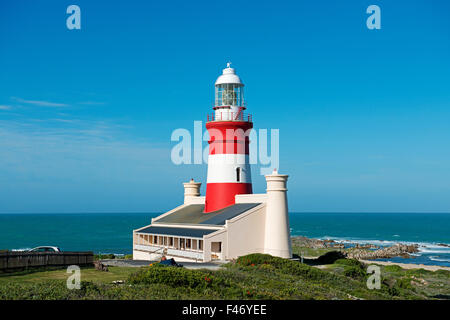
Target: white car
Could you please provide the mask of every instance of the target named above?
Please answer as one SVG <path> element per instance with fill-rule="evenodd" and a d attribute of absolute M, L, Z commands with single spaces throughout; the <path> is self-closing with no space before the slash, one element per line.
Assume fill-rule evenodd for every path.
<path fill-rule="evenodd" d="M 61 252 L 60 248 L 59 247 L 51 246 L 41 246 L 28 250 L 28 252 Z"/>

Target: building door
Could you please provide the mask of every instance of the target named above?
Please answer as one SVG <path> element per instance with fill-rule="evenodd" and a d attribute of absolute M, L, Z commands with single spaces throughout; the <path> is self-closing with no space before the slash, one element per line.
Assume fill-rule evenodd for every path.
<path fill-rule="evenodd" d="M 221 242 L 211 242 L 211 260 L 215 260 L 223 258 L 221 256 Z"/>

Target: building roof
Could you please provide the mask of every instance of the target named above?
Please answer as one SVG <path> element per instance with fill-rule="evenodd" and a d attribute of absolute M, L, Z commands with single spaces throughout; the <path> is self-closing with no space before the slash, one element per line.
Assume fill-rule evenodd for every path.
<path fill-rule="evenodd" d="M 225 225 L 226 220 L 229 220 L 261 204 L 262 203 L 242 203 L 238 204 L 235 204 L 213 212 L 208 213 L 204 213 L 204 204 L 194 204 L 186 206 L 172 213 L 154 221 L 153 224 L 162 223 L 166 224 L 170 223 L 177 224 L 188 224 L 211 225 L 217 225 L 221 226 Z"/>
<path fill-rule="evenodd" d="M 188 228 L 166 227 L 154 226 L 150 226 L 140 230 L 136 232 L 140 233 L 155 234 L 161 235 L 176 236 L 183 236 L 188 237 L 201 238 L 205 235 L 215 232 L 218 229 L 208 229 Z"/>
<path fill-rule="evenodd" d="M 236 84 L 240 86 L 244 86 L 244 85 L 239 77 L 235 72 L 235 69 L 230 67 L 230 63 L 227 63 L 227 68 L 223 69 L 223 74 L 218 77 L 215 83 L 216 86 L 222 84 Z"/>

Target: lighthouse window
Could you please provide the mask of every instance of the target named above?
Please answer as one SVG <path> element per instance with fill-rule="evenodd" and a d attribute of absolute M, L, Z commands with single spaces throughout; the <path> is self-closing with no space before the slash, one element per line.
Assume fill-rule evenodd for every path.
<path fill-rule="evenodd" d="M 240 182 L 240 168 L 238 168 L 240 167 L 236 168 L 236 175 L 237 177 L 236 178 L 237 182 Z"/>
<path fill-rule="evenodd" d="M 236 84 L 220 84 L 216 86 L 216 90 L 215 105 L 218 106 L 243 106 L 243 89 L 242 85 Z"/>

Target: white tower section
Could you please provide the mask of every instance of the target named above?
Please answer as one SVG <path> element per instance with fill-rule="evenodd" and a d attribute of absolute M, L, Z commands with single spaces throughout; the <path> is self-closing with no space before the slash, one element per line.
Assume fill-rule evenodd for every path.
<path fill-rule="evenodd" d="M 264 253 L 284 258 L 292 258 L 292 251 L 290 235 L 290 230 L 288 214 L 287 196 L 286 194 L 287 190 L 286 186 L 288 175 L 279 175 L 275 168 L 272 174 L 266 175 L 267 187 L 267 196 L 266 213 L 265 230 Z"/>
<path fill-rule="evenodd" d="M 215 112 L 215 121 L 231 121 L 236 119 L 245 108 L 244 95 L 244 85 L 238 75 L 236 74 L 235 69 L 230 67 L 231 63 L 227 62 L 227 68 L 223 69 L 222 74 L 217 79 L 215 83 L 215 104 L 214 108 Z"/>

